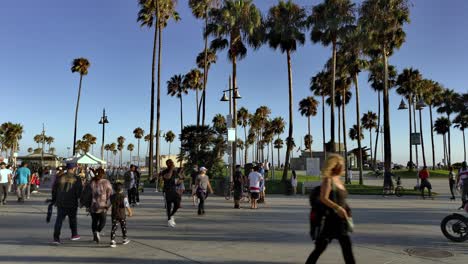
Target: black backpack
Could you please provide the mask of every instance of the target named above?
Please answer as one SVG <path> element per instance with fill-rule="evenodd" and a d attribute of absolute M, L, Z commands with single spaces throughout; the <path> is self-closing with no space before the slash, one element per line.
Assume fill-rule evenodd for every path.
<path fill-rule="evenodd" d="M 316 240 L 319 235 L 320 234 L 324 219 L 326 210 L 325 206 L 321 203 L 320 198 L 321 186 L 316 186 L 311 192 L 309 196 L 309 200 L 311 208 L 309 219 L 310 221 L 310 235 L 312 239 L 312 240 Z"/>

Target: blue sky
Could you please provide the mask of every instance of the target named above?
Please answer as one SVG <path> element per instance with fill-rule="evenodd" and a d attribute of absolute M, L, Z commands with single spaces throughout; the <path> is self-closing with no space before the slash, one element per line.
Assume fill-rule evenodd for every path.
<path fill-rule="evenodd" d="M 136 143 L 132 133 L 135 127 L 141 126 L 147 133 L 149 129 L 149 115 L 152 43 L 153 32 L 140 27 L 135 20 L 138 9 L 136 0 L 91 0 L 73 1 L 51 0 L 0 1 L 0 34 L 2 38 L 0 53 L 0 87 L 2 106 L 0 122 L 9 121 L 23 123 L 25 132 L 21 144 L 21 153 L 25 154 L 27 147 L 34 147 L 33 136 L 41 132 L 42 123 L 45 123 L 47 134 L 55 138 L 55 146 L 59 154 L 66 155 L 66 147 L 71 147 L 73 139 L 73 122 L 79 76 L 70 72 L 70 64 L 75 57 L 87 57 L 91 63 L 89 74 L 84 79 L 79 115 L 78 137 L 88 132 L 97 136 L 100 143 L 101 127 L 98 123 L 103 107 L 107 111 L 110 122 L 106 130 L 106 143 L 115 142 L 117 137 L 121 135 L 127 138 L 127 143 Z M 407 35 L 406 43 L 389 60 L 400 72 L 406 67 L 414 67 L 420 70 L 424 77 L 433 79 L 458 92 L 467 92 L 468 38 L 465 33 L 468 23 L 465 12 L 468 8 L 468 2 L 464 0 L 443 1 L 439 0 L 412 0 L 411 23 L 405 27 Z M 268 105 L 272 110 L 272 117 L 283 116 L 287 121 L 288 101 L 286 56 L 265 46 L 256 51 L 249 50 L 246 58 L 238 63 L 238 84 L 243 98 L 238 103 L 252 111 L 261 105 Z M 177 135 L 179 131 L 179 101 L 166 95 L 166 82 L 172 75 L 185 73 L 195 66 L 195 57 L 203 49 L 202 22 L 195 19 L 188 8 L 186 0 L 179 0 L 178 10 L 182 19 L 179 23 L 170 23 L 163 33 L 161 126 L 163 131 L 173 130 Z M 292 58 L 295 110 L 300 99 L 310 95 L 308 87 L 309 79 L 319 71 L 331 54 L 331 48 L 311 43 L 308 39 L 305 45 L 299 48 Z M 218 101 L 222 94 L 221 90 L 226 89 L 231 68 L 225 52 L 218 54 L 218 61 L 210 72 L 207 90 L 208 121 L 217 113 L 227 114 L 228 104 Z M 396 162 L 405 163 L 408 159 L 408 112 L 396 110 L 401 99 L 392 90 L 390 99 L 391 105 L 393 156 Z M 370 110 L 377 112 L 377 94 L 372 91 L 367 83 L 367 71 L 360 74 L 361 102 L 361 113 Z M 184 98 L 184 120 L 186 124 L 195 122 L 195 98 L 192 92 Z M 452 161 L 458 161 L 463 158 L 462 137 L 459 131 L 454 130 L 452 134 Z M 297 145 L 306 132 L 307 120 L 295 111 L 294 116 L 294 133 Z M 316 151 L 321 149 L 321 111 L 312 121 L 313 147 Z M 431 161 L 428 110 L 423 111 L 423 121 L 427 161 Z M 354 98 L 349 105 L 346 121 L 348 128 L 355 123 Z M 255 4 L 265 13 L 277 0 L 255 0 Z M 440 136 L 435 136 L 437 163 L 442 159 L 442 141 Z M 320 1 L 294 1 L 309 8 Z M 163 143 L 162 153 L 168 152 L 168 145 Z M 142 152 L 146 151 L 146 144 L 142 144 Z M 355 147 L 356 143 L 351 142 L 348 147 Z M 100 144 L 94 148 L 97 155 Z M 368 145 L 368 132 L 364 142 Z M 173 150 L 180 143 L 174 142 Z"/>

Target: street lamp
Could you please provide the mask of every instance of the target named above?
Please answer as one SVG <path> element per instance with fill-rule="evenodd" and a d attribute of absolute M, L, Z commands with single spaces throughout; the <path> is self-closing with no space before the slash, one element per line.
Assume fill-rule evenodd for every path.
<path fill-rule="evenodd" d="M 408 109 L 408 107 L 403 99 L 402 99 L 398 108 L 398 110 L 404 110 Z"/>
<path fill-rule="evenodd" d="M 101 160 L 104 160 L 104 151 L 105 133 L 105 124 L 108 124 L 109 122 L 105 113 L 105 109 L 103 109 L 103 114 L 99 122 L 102 126 L 102 138 L 101 155 Z"/>

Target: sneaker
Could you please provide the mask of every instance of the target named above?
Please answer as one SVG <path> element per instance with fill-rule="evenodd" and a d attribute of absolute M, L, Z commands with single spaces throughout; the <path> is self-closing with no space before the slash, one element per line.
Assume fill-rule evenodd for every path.
<path fill-rule="evenodd" d="M 131 242 L 130 241 L 128 238 L 124 238 L 122 244 L 125 245 Z"/>
<path fill-rule="evenodd" d="M 174 228 L 175 226 L 175 224 L 172 220 L 171 218 L 169 221 L 168 219 L 168 227 L 170 227 Z"/>
<path fill-rule="evenodd" d="M 172 223 L 175 228 L 176 225 L 175 218 L 173 215 L 171 218 Z"/>
<path fill-rule="evenodd" d="M 62 243 L 58 240 L 53 240 L 55 241 L 51 242 L 51 245 L 57 246 L 61 244 Z"/>
<path fill-rule="evenodd" d="M 138 206 L 141 204 L 138 202 L 135 204 Z"/>
<path fill-rule="evenodd" d="M 74 235 L 76 236 L 72 236 L 71 239 L 72 241 L 76 241 L 81 239 L 82 238 L 78 235 Z"/>
<path fill-rule="evenodd" d="M 110 246 L 111 248 L 115 248 L 117 245 L 115 241 L 116 240 L 112 240 L 110 243 Z"/>
<path fill-rule="evenodd" d="M 100 236 L 100 232 L 96 232 L 95 235 L 96 241 L 95 239 L 96 243 L 100 243 L 100 238 L 101 240 Z"/>
<path fill-rule="evenodd" d="M 4 205 L 8 204 L 6 203 L 8 202 L 4 200 L 2 203 Z"/>

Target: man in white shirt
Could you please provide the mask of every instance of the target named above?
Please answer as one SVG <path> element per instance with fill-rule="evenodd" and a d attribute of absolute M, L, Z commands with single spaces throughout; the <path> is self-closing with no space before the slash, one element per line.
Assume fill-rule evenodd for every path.
<path fill-rule="evenodd" d="M 1 162 L 0 165 L 0 205 L 2 205 L 6 204 L 6 200 L 8 193 L 8 188 L 10 181 L 11 183 L 12 175 L 12 171 L 6 168 L 6 164 L 3 162 Z"/>
<path fill-rule="evenodd" d="M 259 167 L 255 166 L 253 171 L 249 174 L 248 179 L 249 177 L 249 187 L 251 195 L 251 209 L 256 209 L 258 208 L 257 204 L 257 200 L 259 199 L 260 188 L 260 184 L 264 181 L 263 177 L 259 172 Z"/>

